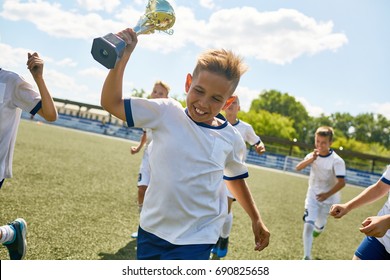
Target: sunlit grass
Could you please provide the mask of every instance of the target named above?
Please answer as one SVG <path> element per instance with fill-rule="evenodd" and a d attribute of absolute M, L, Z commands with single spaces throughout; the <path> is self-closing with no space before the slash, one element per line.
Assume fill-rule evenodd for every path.
<path fill-rule="evenodd" d="M 84 260 L 111 259 L 135 259 L 135 241 L 130 238 L 131 233 L 136 230 L 139 221 L 136 195 L 137 191 L 136 182 L 142 152 L 136 155 L 130 155 L 131 142 L 28 121 L 21 121 L 14 156 L 14 178 L 7 180 L 0 192 L 1 215 L 0 220 L 1 225 L 18 217 L 22 217 L 28 222 L 28 251 L 25 259 L 55 260 L 60 259 Z M 303 205 L 307 188 L 307 178 L 269 170 L 250 167 L 250 175 L 248 182 L 264 220 L 271 232 L 271 244 L 261 253 L 253 251 L 254 243 L 249 219 L 236 201 L 233 207 L 234 217 L 233 228 L 230 240 L 230 249 L 226 259 L 302 259 L 302 225 Z M 358 230 L 360 222 L 367 216 L 376 214 L 383 204 L 384 199 L 372 205 L 359 209 L 340 220 L 330 218 L 326 231 L 314 241 L 313 257 L 320 259 L 350 259 L 363 236 Z M 348 199 L 360 192 L 362 188 L 348 187 L 343 190 L 343 200 Z M 0 245 L 0 259 L 8 259 L 7 250 Z"/>

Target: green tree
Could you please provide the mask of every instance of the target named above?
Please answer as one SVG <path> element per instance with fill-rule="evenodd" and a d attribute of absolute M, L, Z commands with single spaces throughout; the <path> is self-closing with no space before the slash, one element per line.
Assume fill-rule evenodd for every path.
<path fill-rule="evenodd" d="M 258 112 L 252 110 L 248 112 L 239 112 L 238 117 L 240 119 L 251 124 L 256 134 L 260 135 L 265 135 L 283 138 L 287 139 L 291 139 L 296 137 L 296 132 L 293 126 L 293 122 L 291 119 L 276 113 L 272 113 L 264 110 L 261 110 Z"/>
<path fill-rule="evenodd" d="M 304 106 L 292 96 L 287 93 L 282 94 L 282 93 L 276 90 L 271 90 L 267 91 L 264 91 L 260 94 L 258 99 L 253 100 L 251 105 L 250 110 L 257 112 L 261 110 L 265 110 L 271 113 L 276 113 L 280 115 L 284 116 L 290 119 L 293 123 L 293 127 L 297 134 L 297 138 L 301 140 L 306 139 L 307 135 L 307 131 L 308 121 L 310 118 L 308 113 Z"/>
<path fill-rule="evenodd" d="M 147 97 L 146 94 L 145 90 L 143 89 L 139 90 L 134 88 L 132 90 L 131 96 L 133 97 L 137 97 L 142 98 Z"/>

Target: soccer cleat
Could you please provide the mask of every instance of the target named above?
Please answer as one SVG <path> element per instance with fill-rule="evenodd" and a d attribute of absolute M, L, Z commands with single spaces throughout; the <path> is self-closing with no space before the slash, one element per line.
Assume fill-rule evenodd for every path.
<path fill-rule="evenodd" d="M 314 238 L 318 237 L 321 233 L 321 231 L 318 231 L 314 230 L 312 235 L 313 235 Z"/>
<path fill-rule="evenodd" d="M 138 237 L 138 232 L 135 232 L 131 234 L 131 238 L 137 239 Z"/>
<path fill-rule="evenodd" d="M 302 259 L 305 260 L 310 260 L 312 259 L 308 256 L 306 256 Z"/>
<path fill-rule="evenodd" d="M 26 253 L 27 245 L 26 237 L 27 231 L 27 224 L 24 219 L 20 218 L 19 218 L 14 221 L 8 224 L 11 228 L 12 227 L 15 233 L 15 237 L 13 241 L 11 242 L 4 243 L 4 244 L 7 248 L 9 252 L 10 259 L 13 260 L 22 260 L 24 257 Z"/>
<path fill-rule="evenodd" d="M 216 255 L 219 249 L 220 245 L 221 237 L 220 237 L 217 242 L 213 247 L 211 251 L 211 254 L 215 254 Z"/>
<path fill-rule="evenodd" d="M 228 251 L 228 249 L 229 237 L 225 238 L 220 238 L 220 242 L 219 247 L 217 251 L 217 256 L 220 258 L 222 258 L 226 256 Z"/>

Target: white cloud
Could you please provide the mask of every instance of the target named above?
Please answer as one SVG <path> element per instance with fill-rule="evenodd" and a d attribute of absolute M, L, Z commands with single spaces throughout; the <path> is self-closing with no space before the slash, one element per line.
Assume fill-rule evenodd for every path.
<path fill-rule="evenodd" d="M 77 62 L 76 62 L 70 58 L 65 58 L 55 63 L 58 64 L 56 65 L 63 66 L 73 67 L 77 66 Z"/>
<path fill-rule="evenodd" d="M 201 0 L 199 1 L 200 5 L 201 6 L 208 9 L 212 9 L 215 8 L 215 4 L 213 0 Z"/>
<path fill-rule="evenodd" d="M 243 8 L 226 9 L 218 11 L 211 15 L 205 33 L 203 40 L 200 41 L 204 47 L 220 47 L 231 48 L 239 51 L 242 55 L 255 57 L 256 59 L 263 60 L 278 64 L 286 64 L 305 54 L 312 55 L 327 50 L 335 51 L 346 43 L 347 39 L 345 35 L 340 33 L 333 33 L 333 23 L 330 21 L 325 23 L 319 22 L 295 10 L 289 9 L 281 9 L 277 11 L 267 12 L 260 12 L 254 8 L 250 7 L 241 7 Z"/>
<path fill-rule="evenodd" d="M 244 7 L 229 9 L 222 9 L 213 13 L 208 20 L 198 20 L 191 9 L 181 6 L 175 6 L 176 19 L 173 36 L 161 34 L 144 35 L 140 43 L 143 47 L 164 52 L 171 52 L 189 45 L 193 45 L 203 48 L 217 48 L 222 47 L 232 49 L 245 56 L 278 64 L 286 64 L 303 55 L 312 55 L 324 51 L 336 51 L 348 42 L 345 34 L 333 32 L 333 25 L 332 21 L 320 22 L 293 9 L 282 9 L 275 11 L 262 12 L 252 7 Z M 31 1 L 22 3 L 18 0 L 5 0 L 1 16 L 10 20 L 26 20 L 36 25 L 38 29 L 51 35 L 57 37 L 75 38 L 89 40 L 93 38 L 102 36 L 110 32 L 117 32 L 136 23 L 144 11 L 139 11 L 130 6 L 115 14 L 115 19 L 105 19 L 100 14 L 94 13 L 83 14 L 62 8 L 60 4 L 53 4 L 46 1 Z M 89 6 L 90 2 L 83 0 L 83 4 Z M 213 2 L 205 1 L 204 4 Z"/>
<path fill-rule="evenodd" d="M 104 0 L 77 0 L 78 4 L 83 7 L 89 11 L 106 11 L 110 13 L 114 11 L 121 3 L 121 1 L 119 0 L 108 0 L 110 1 Z"/>
<path fill-rule="evenodd" d="M 27 54 L 29 50 L 22 48 L 16 48 L 9 46 L 10 45 L 0 43 L 0 64 L 2 67 L 12 71 L 12 68 L 19 67 L 21 66 L 19 65 L 26 65 L 27 59 Z"/>
<path fill-rule="evenodd" d="M 304 98 L 302 97 L 296 97 L 295 99 L 301 103 L 306 109 L 307 110 L 309 115 L 313 117 L 318 117 L 322 114 L 326 115 L 325 111 L 320 107 L 312 105 L 311 103 Z"/>
<path fill-rule="evenodd" d="M 260 93 L 262 93 L 258 90 L 253 90 L 239 85 L 236 90 L 235 93 L 239 98 L 241 111 L 249 112 L 250 107 L 253 100 L 258 98 Z"/>
<path fill-rule="evenodd" d="M 103 35 L 113 30 L 118 30 L 123 29 L 125 23 L 111 20 L 105 20 L 97 13 L 81 14 L 77 12 L 64 10 L 60 4 L 56 3 L 50 3 L 46 1 L 31 1 L 22 3 L 18 0 L 5 0 L 3 6 L 3 10 L 0 15 L 5 19 L 17 21 L 24 20 L 35 24 L 38 29 L 54 37 L 65 38 L 73 38 L 89 40 L 99 35 Z"/>
<path fill-rule="evenodd" d="M 367 108 L 368 111 L 370 111 L 374 112 L 378 114 L 382 114 L 384 116 L 388 119 L 390 120 L 390 102 L 386 102 L 384 103 L 371 103 L 370 105 L 371 109 L 369 109 Z"/>

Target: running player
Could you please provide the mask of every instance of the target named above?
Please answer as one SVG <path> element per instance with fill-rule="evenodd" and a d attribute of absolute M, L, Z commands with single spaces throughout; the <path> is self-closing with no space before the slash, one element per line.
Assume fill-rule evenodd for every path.
<path fill-rule="evenodd" d="M 331 149 L 334 133 L 332 127 L 322 126 L 317 129 L 315 135 L 315 150 L 304 157 L 304 160 L 297 164 L 296 169 L 299 171 L 310 165 L 311 165 L 309 180 L 309 185 L 305 201 L 305 210 L 303 218 L 304 223 L 303 234 L 304 259 L 311 260 L 311 253 L 313 237 L 318 237 L 326 225 L 331 205 L 340 201 L 340 191 L 345 185 L 345 180 L 346 170 L 344 160 Z"/>
<path fill-rule="evenodd" d="M 36 92 L 31 85 L 24 80 L 21 76 L 16 73 L 9 71 L 0 68 L 0 118 L 1 122 L 0 127 L 0 190 L 6 178 L 12 178 L 12 162 L 18 127 L 20 122 L 22 110 L 28 112 L 32 115 L 38 114 L 48 121 L 55 121 L 57 118 L 57 111 L 51 96 L 46 86 L 43 76 L 43 60 L 39 57 L 37 53 L 28 54 L 27 66 L 31 73 L 40 91 Z M 7 248 L 11 259 L 19 260 L 25 257 L 27 244 L 26 238 L 27 226 L 26 220 L 19 218 L 6 225 L 0 227 L 0 243 L 4 244 Z"/>
<path fill-rule="evenodd" d="M 239 99 L 237 95 L 232 95 L 236 98 L 229 107 L 224 110 L 225 112 L 227 121 L 237 129 L 243 138 L 245 142 L 252 146 L 259 155 L 263 154 L 266 150 L 264 145 L 259 136 L 255 132 L 251 125 L 237 118 L 238 113 L 240 110 L 240 103 Z M 233 218 L 232 205 L 235 199 L 228 189 L 228 215 L 223 226 L 222 227 L 219 239 L 213 248 L 211 253 L 215 255 L 219 258 L 222 258 L 226 256 L 228 251 L 229 237 L 232 227 L 233 222 Z"/>

